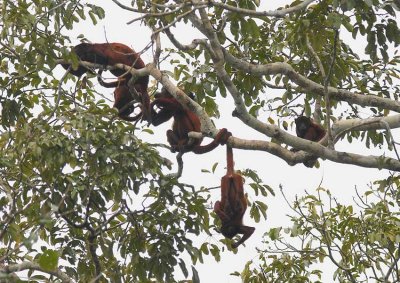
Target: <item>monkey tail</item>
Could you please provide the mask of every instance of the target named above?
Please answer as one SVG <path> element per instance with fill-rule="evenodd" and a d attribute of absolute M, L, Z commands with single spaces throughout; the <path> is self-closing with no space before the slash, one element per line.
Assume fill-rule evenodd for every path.
<path fill-rule="evenodd" d="M 227 145 L 226 144 L 227 152 L 227 175 L 231 175 L 234 174 L 234 165 L 233 154 L 233 150 L 231 146 Z"/>

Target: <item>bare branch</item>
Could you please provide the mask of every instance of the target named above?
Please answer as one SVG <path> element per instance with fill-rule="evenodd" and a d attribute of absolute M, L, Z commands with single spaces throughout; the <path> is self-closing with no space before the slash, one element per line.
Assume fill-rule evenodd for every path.
<path fill-rule="evenodd" d="M 272 136 L 280 140 L 287 141 L 289 145 L 325 159 L 339 163 L 356 165 L 361 167 L 386 169 L 396 171 L 400 171 L 400 162 L 397 160 L 392 158 L 381 156 L 374 156 L 370 155 L 366 156 L 352 153 L 337 151 L 329 149 L 320 144 L 299 138 L 289 134 L 278 128 L 272 125 L 272 126 L 276 131 L 276 135 Z M 294 153 L 286 149 L 275 143 L 257 140 L 246 140 L 233 137 L 229 139 L 229 144 L 238 149 L 266 151 L 286 161 L 290 165 L 294 165 L 303 162 L 311 155 L 301 151 Z"/>
<path fill-rule="evenodd" d="M 384 117 L 380 117 L 361 119 L 352 119 L 340 120 L 335 122 L 332 127 L 332 133 L 335 143 L 344 133 L 355 130 L 358 131 L 374 130 L 383 129 L 387 129 L 388 126 L 391 129 L 400 128 L 400 114 Z"/>
<path fill-rule="evenodd" d="M 173 44 L 174 44 L 174 46 L 180 50 L 185 51 L 187 51 L 195 49 L 201 43 L 205 44 L 205 40 L 197 39 L 193 40 L 191 44 L 185 45 L 182 44 L 178 41 L 177 41 L 175 37 L 172 33 L 169 28 L 167 29 L 165 29 L 165 33 Z"/>
<path fill-rule="evenodd" d="M 154 52 L 153 59 L 153 63 L 155 66 L 159 66 L 161 50 L 161 46 L 160 35 L 159 33 L 154 32 L 152 38 L 153 38 L 153 42 L 155 43 L 155 47 L 156 47 Z"/>
<path fill-rule="evenodd" d="M 212 0 L 208 1 L 211 5 L 218 7 L 243 15 L 257 17 L 282 17 L 288 14 L 294 13 L 300 11 L 304 9 L 311 3 L 315 1 L 316 0 L 307 0 L 295 6 L 289 8 L 276 10 L 272 11 L 258 11 L 240 8 Z"/>

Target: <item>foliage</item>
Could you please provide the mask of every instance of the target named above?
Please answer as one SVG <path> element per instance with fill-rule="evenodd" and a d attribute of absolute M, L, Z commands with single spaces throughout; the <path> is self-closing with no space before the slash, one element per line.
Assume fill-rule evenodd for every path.
<path fill-rule="evenodd" d="M 250 262 L 243 273 L 245 282 L 270 282 L 281 281 L 304 282 L 323 282 L 322 278 L 323 270 L 334 270 L 333 279 L 342 282 L 367 282 L 371 280 L 378 282 L 399 282 L 398 262 L 400 257 L 399 252 L 400 231 L 399 226 L 399 176 L 392 176 L 387 179 L 378 181 L 362 194 L 355 199 L 355 205 L 344 205 L 337 201 L 328 190 L 321 188 L 317 189 L 317 196 L 307 193 L 301 197 L 297 197 L 292 205 L 291 227 L 276 227 L 269 230 L 266 234 L 266 243 L 269 247 L 260 253 L 261 266 L 252 269 Z"/>
<path fill-rule="evenodd" d="M 60 266 L 64 266 L 68 275 L 81 281 L 86 281 L 94 277 L 96 265 L 91 246 L 101 250 L 101 255 L 97 259 L 110 279 L 117 282 L 151 278 L 171 278 L 173 267 L 179 263 L 179 252 L 191 246 L 190 234 L 198 235 L 210 219 L 204 207 L 206 200 L 192 188 L 180 184 L 162 175 L 160 165 L 165 163 L 153 146 L 145 144 L 134 135 L 134 128 L 109 119 L 102 113 L 92 113 L 85 111 L 69 111 L 59 118 L 60 123 L 50 124 L 40 117 L 24 124 L 16 125 L 15 129 L 2 137 L 2 148 L 1 171 L 3 177 L 1 207 L 6 216 L 2 234 L 3 248 L 1 254 L 10 261 L 16 261 L 31 257 L 43 268 L 52 270 L 59 260 Z M 198 257 L 201 251 L 191 247 L 194 259 Z M 122 257 L 127 261 L 121 264 Z"/>

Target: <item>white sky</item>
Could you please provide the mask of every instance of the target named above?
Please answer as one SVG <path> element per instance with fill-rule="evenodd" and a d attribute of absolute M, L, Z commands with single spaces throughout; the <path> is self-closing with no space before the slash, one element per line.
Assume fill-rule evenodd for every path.
<path fill-rule="evenodd" d="M 269 207 L 267 220 L 256 223 L 247 216 L 244 220 L 245 224 L 256 227 L 256 232 L 246 243 L 246 247 L 240 246 L 237 255 L 230 252 L 224 252 L 221 256 L 221 262 L 216 263 L 212 257 L 205 257 L 206 263 L 195 266 L 199 273 L 202 282 L 242 282 L 236 277 L 230 276 L 230 272 L 241 271 L 248 260 L 257 259 L 256 247 L 263 250 L 262 235 L 274 226 L 290 226 L 287 213 L 293 215 L 279 193 L 279 185 L 283 186 L 285 194 L 292 201 L 295 195 L 302 195 L 305 190 L 313 194 L 320 183 L 324 188 L 329 188 L 334 196 L 344 203 L 352 203 L 352 198 L 355 193 L 354 189 L 356 185 L 361 192 L 365 191 L 367 184 L 374 180 L 388 176 L 388 170 L 381 171 L 319 160 L 322 168 L 316 169 L 307 168 L 301 164 L 292 167 L 273 155 L 263 152 L 242 151 L 234 149 L 236 170 L 250 168 L 257 171 L 264 182 L 275 189 L 276 197 L 269 197 L 265 199 L 256 199 L 248 189 L 250 201 L 258 200 L 265 201 Z M 121 9 L 110 1 L 101 4 L 97 1 L 91 1 L 102 6 L 106 12 L 106 18 L 95 27 L 90 23 L 78 25 L 71 33 L 71 38 L 77 40 L 72 45 L 79 43 L 76 38 L 77 34 L 82 34 L 92 42 L 120 42 L 132 47 L 138 52 L 150 42 L 150 30 L 144 26 L 140 26 L 136 23 L 129 26 L 125 23 L 138 16 Z M 190 153 L 184 155 L 184 173 L 181 182 L 194 183 L 199 186 L 213 187 L 220 185 L 220 179 L 225 173 L 225 147 L 219 147 L 211 153 L 203 155 L 197 155 Z M 223 101 L 224 108 L 221 112 L 221 119 L 215 121 L 218 128 L 227 127 L 236 137 L 256 139 L 266 139 L 262 135 L 246 127 L 240 127 L 240 122 L 229 114 L 233 111 L 232 101 L 228 98 Z M 149 137 L 149 141 L 166 142 L 165 131 L 170 128 L 169 124 L 153 128 L 157 135 Z M 358 144 L 350 145 L 342 141 L 336 145 L 337 150 L 358 152 L 366 146 Z M 191 42 L 196 33 L 188 31 L 188 27 L 183 27 L 176 36 L 184 43 Z M 206 240 L 223 247 L 219 241 L 223 236 L 215 233 L 210 240 L 205 233 L 196 239 L 201 243 Z M 273 1 L 261 1 L 262 5 L 267 6 L 266 10 L 270 10 L 292 1 L 275 0 Z M 201 173 L 201 169 L 210 169 L 213 164 L 220 161 L 216 175 Z M 153 59 L 150 49 L 141 57 L 145 62 L 149 62 Z M 113 89 L 98 88 L 106 96 L 112 97 Z M 219 190 L 215 190 L 215 194 L 212 199 L 213 203 L 219 199 Z M 370 150 L 368 154 L 380 154 L 379 150 Z M 167 46 L 169 40 L 162 40 L 163 47 Z M 394 131 L 395 139 L 399 137 L 399 132 Z M 175 160 L 173 155 L 167 153 L 171 160 Z M 147 140 L 147 133 L 140 137 Z M 128 5 L 131 1 L 120 1 Z M 326 278 L 332 281 L 332 276 Z"/>

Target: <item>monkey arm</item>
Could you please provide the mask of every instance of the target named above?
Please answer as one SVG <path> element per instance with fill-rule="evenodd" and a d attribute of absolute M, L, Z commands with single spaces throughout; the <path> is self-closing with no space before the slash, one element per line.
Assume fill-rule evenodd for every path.
<path fill-rule="evenodd" d="M 161 108 L 166 109 L 173 113 L 174 112 L 177 110 L 181 109 L 183 107 L 179 104 L 180 103 L 173 98 L 169 98 L 161 97 L 155 99 L 152 104 L 154 106 L 155 105 Z"/>
<path fill-rule="evenodd" d="M 138 81 L 134 83 L 134 88 L 139 95 L 140 95 L 140 99 L 143 117 L 150 123 L 152 122 L 152 112 L 150 104 L 150 98 L 147 89 L 147 84 L 140 83 L 139 81 Z"/>
<path fill-rule="evenodd" d="M 168 120 L 172 118 L 171 112 L 164 109 L 160 110 L 157 114 L 153 109 L 151 109 L 152 115 L 152 124 L 155 126 L 157 126 L 163 123 L 168 121 Z"/>
<path fill-rule="evenodd" d="M 239 231 L 238 232 L 239 234 L 243 234 L 242 238 L 238 241 L 237 242 L 232 244 L 232 248 L 236 248 L 241 244 L 243 243 L 254 233 L 255 229 L 254 227 L 246 226 L 243 225 L 239 227 Z"/>
<path fill-rule="evenodd" d="M 218 216 L 220 218 L 221 222 L 229 222 L 230 220 L 229 216 L 225 214 L 223 207 L 220 201 L 217 201 L 214 206 L 214 211 Z"/>
<path fill-rule="evenodd" d="M 156 99 L 150 104 L 150 109 L 152 117 L 152 125 L 157 126 L 167 121 L 174 116 L 176 112 L 181 111 L 182 107 L 174 98 L 168 97 L 158 97 L 163 93 L 159 93 L 155 95 Z M 157 113 L 154 109 L 155 106 L 159 108 L 159 110 Z"/>

